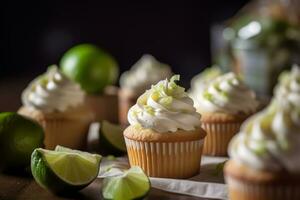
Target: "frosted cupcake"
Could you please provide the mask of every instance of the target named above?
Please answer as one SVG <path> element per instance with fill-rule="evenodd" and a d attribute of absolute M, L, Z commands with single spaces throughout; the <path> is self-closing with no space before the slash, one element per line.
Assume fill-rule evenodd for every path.
<path fill-rule="evenodd" d="M 130 165 L 136 165 L 141 167 L 146 172 L 148 176 L 156 177 L 185 178 L 191 177 L 199 172 L 203 143 L 206 132 L 201 128 L 200 117 L 193 105 L 193 100 L 187 94 L 184 89 L 174 82 L 180 78 L 177 76 L 173 76 L 170 81 L 166 80 L 161 81 L 154 85 L 142 95 L 138 99 L 136 103 L 130 110 L 128 114 L 128 118 L 130 125 L 124 132 L 124 134 Z"/>
<path fill-rule="evenodd" d="M 209 82 L 210 81 L 217 77 L 221 75 L 222 73 L 221 69 L 217 66 L 214 65 L 214 66 L 207 68 L 200 73 L 193 77 L 191 81 L 191 87 L 189 91 L 188 92 L 191 98 L 194 100 L 195 106 L 199 106 L 197 104 L 197 97 L 200 91 L 204 89 L 206 89 L 205 88 Z"/>
<path fill-rule="evenodd" d="M 85 95 L 78 85 L 68 79 L 58 70 L 56 66 L 51 66 L 46 73 L 38 77 L 32 81 L 22 94 L 22 100 L 23 106 L 19 109 L 18 113 L 34 119 L 43 126 L 45 133 L 45 137 L 44 144 L 47 149 L 54 149 L 56 145 L 61 145 L 72 148 L 81 149 L 85 147 L 86 143 L 86 135 L 88 128 L 93 116 L 89 110 L 85 107 L 84 98 Z"/>
<path fill-rule="evenodd" d="M 121 124 L 128 124 L 127 118 L 127 114 L 130 107 L 134 105 L 138 97 L 147 89 L 151 87 L 151 85 L 157 83 L 157 82 L 166 78 L 170 78 L 172 74 L 171 68 L 167 65 L 156 60 L 153 56 L 149 55 L 145 55 L 135 64 L 134 64 L 130 70 L 123 73 L 120 78 L 120 86 L 121 88 L 119 92 L 119 120 Z"/>
<path fill-rule="evenodd" d="M 197 99 L 197 110 L 201 115 L 202 128 L 208 133 L 205 141 L 203 153 L 207 155 L 222 156 L 227 155 L 227 150 L 228 144 L 231 139 L 238 131 L 243 121 L 256 111 L 258 104 L 254 92 L 247 87 L 234 73 L 227 73 L 216 78 L 209 82 L 209 83 L 204 89 L 200 90 Z"/>
<path fill-rule="evenodd" d="M 300 70 L 294 67 L 291 73 L 285 74 L 285 78 L 280 82 L 275 91 L 275 96 L 270 106 L 266 109 L 250 118 L 243 126 L 239 134 L 234 137 L 229 146 L 230 161 L 225 166 L 225 172 L 226 180 L 229 186 L 229 197 L 233 200 L 280 200 L 285 199 L 292 200 L 296 200 L 300 199 L 300 109 Z"/>

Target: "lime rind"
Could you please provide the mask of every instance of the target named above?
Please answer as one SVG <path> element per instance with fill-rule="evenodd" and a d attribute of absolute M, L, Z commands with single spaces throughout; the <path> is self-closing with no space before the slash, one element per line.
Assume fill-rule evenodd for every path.
<path fill-rule="evenodd" d="M 105 178 L 103 184 L 102 194 L 105 199 L 124 200 L 137 199 L 142 198 L 146 196 L 150 190 L 150 186 L 151 186 L 149 179 L 140 167 L 135 166 L 126 171 L 121 175 L 119 176 Z"/>

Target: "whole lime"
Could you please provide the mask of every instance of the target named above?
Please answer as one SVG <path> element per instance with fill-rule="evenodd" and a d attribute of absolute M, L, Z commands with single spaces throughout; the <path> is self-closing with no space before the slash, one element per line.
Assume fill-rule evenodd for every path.
<path fill-rule="evenodd" d="M 76 82 L 80 84 L 82 89 L 89 93 L 95 94 L 96 93 L 101 93 L 107 85 L 113 84 L 116 82 L 119 72 L 118 65 L 115 59 L 110 55 L 106 52 L 96 46 L 89 44 L 82 44 L 72 48 L 65 53 L 61 59 L 60 64 L 62 71 L 67 77 Z"/>
<path fill-rule="evenodd" d="M 0 114 L 0 153 L 1 157 L 0 162 L 0 166 L 6 170 L 11 170 L 15 169 L 24 168 L 30 166 L 31 155 L 35 148 L 41 147 L 43 145 L 44 133 L 42 127 L 34 121 L 12 112 L 4 112 Z"/>

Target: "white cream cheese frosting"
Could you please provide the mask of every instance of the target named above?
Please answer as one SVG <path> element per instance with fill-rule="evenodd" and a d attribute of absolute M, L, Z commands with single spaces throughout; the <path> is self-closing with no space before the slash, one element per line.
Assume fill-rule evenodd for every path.
<path fill-rule="evenodd" d="M 273 99 L 271 104 L 264 110 L 248 119 L 241 129 L 240 133 L 235 136 L 230 143 L 229 148 L 229 153 L 231 158 L 241 163 L 256 169 L 262 170 L 281 171 L 286 171 L 290 173 L 300 173 L 300 158 L 299 154 L 300 150 L 300 104 L 299 100 L 300 92 L 299 88 L 300 84 L 299 80 L 300 76 L 299 69 L 293 68 L 291 72 L 285 75 L 287 79 L 281 80 L 275 91 L 275 96 Z"/>
<path fill-rule="evenodd" d="M 22 101 L 23 105 L 28 107 L 46 112 L 61 111 L 61 112 L 65 111 L 70 107 L 75 107 L 83 103 L 85 94 L 81 89 L 79 85 L 73 82 L 67 78 L 58 70 L 57 66 L 50 66 L 45 74 L 42 75 L 33 80 L 26 89 L 22 92 Z"/>
<path fill-rule="evenodd" d="M 149 55 L 143 55 L 139 61 L 133 65 L 131 69 L 130 70 L 123 73 L 120 78 L 120 84 L 121 88 L 130 90 L 137 94 L 141 94 L 147 89 L 151 87 L 151 85 L 156 83 L 161 80 L 168 78 L 170 78 L 172 74 L 171 68 L 167 64 L 161 63 L 154 58 L 153 56 Z"/>
<path fill-rule="evenodd" d="M 166 80 L 159 81 L 156 85 L 152 85 L 151 89 L 147 91 L 139 97 L 136 104 L 129 110 L 128 115 L 128 120 L 131 125 L 135 125 L 138 124 L 145 128 L 149 128 L 161 133 L 166 132 L 174 132 L 179 129 L 188 131 L 195 130 L 196 128 L 201 126 L 200 121 L 200 114 L 197 113 L 193 105 L 193 100 L 189 97 L 184 88 L 177 85 L 175 81 L 179 80 L 179 75 L 172 77 L 170 81 Z"/>
<path fill-rule="evenodd" d="M 188 92 L 189 96 L 194 100 L 195 106 L 199 106 L 197 104 L 197 97 L 201 91 L 205 88 L 210 81 L 217 77 L 221 75 L 222 73 L 221 69 L 217 66 L 213 66 L 208 68 L 207 68 L 203 71 L 192 78 L 191 83 L 191 87 Z"/>
<path fill-rule="evenodd" d="M 197 108 L 201 112 L 217 112 L 233 114 L 237 114 L 241 113 L 246 114 L 250 114 L 256 111 L 258 104 L 255 93 L 247 87 L 239 77 L 235 73 L 230 72 L 220 76 L 216 78 L 209 82 L 209 83 L 203 90 L 199 91 L 199 95 L 197 97 Z"/>
<path fill-rule="evenodd" d="M 295 105 L 295 106 L 300 107 L 300 67 L 297 65 L 293 65 L 291 71 L 286 71 L 281 74 L 279 78 L 279 85 L 278 83 L 274 90 L 275 98 L 277 99 L 281 99 L 283 98 L 286 103 L 288 102 Z"/>

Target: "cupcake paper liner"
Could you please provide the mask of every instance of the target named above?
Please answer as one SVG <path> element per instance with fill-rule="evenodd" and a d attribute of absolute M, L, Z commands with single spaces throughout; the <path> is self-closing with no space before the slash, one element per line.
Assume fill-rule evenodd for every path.
<path fill-rule="evenodd" d="M 129 160 L 131 166 L 140 166 L 145 172 L 149 176 L 153 177 L 176 178 L 187 178 L 199 173 L 200 167 L 201 157 L 203 146 L 203 139 L 194 141 L 176 142 L 152 142 L 136 141 L 125 137 L 125 141 L 126 143 Z"/>
<path fill-rule="evenodd" d="M 203 154 L 205 155 L 218 156 L 225 156 L 227 155 L 227 151 L 228 145 L 233 136 L 239 131 L 241 124 L 242 123 L 208 123 L 202 122 L 202 127 L 207 133 L 207 135 L 204 142 Z"/>
<path fill-rule="evenodd" d="M 88 122 L 78 120 L 60 119 L 53 119 L 47 120 L 39 121 L 39 122 L 42 126 L 44 128 L 45 134 L 44 144 L 46 149 L 53 149 L 58 145 L 60 145 L 74 149 L 84 149 L 86 146 L 87 140 L 87 136 L 89 124 Z"/>
<path fill-rule="evenodd" d="M 85 111 L 80 111 L 72 113 L 65 114 L 61 113 L 60 114 L 44 113 L 39 111 L 35 111 L 31 109 L 25 107 L 21 107 L 18 112 L 20 114 L 26 116 L 35 120 L 43 127 L 45 135 L 44 144 L 46 149 L 55 149 L 56 145 L 60 145 L 71 148 L 76 149 L 84 149 L 86 146 L 88 129 L 91 122 L 92 117 L 90 113 Z"/>
<path fill-rule="evenodd" d="M 273 184 L 261 183 L 261 184 L 254 182 L 246 181 L 244 180 L 242 181 L 235 178 L 234 177 L 226 176 L 226 181 L 228 185 L 229 191 L 229 199 L 234 200 L 299 200 L 300 198 L 300 184 L 288 184 L 284 183 L 280 184 Z"/>

